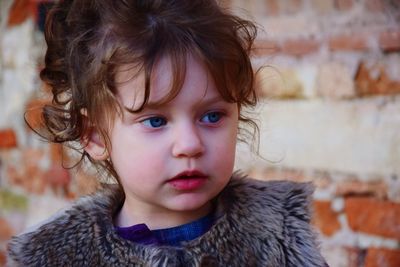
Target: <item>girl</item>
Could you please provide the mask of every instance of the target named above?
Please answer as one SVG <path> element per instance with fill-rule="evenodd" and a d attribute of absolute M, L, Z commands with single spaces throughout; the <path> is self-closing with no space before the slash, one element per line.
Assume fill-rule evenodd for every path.
<path fill-rule="evenodd" d="M 256 32 L 253 23 L 229 14 L 212 0 L 79 0 L 58 2 L 48 15 L 45 34 L 48 46 L 45 66 L 40 77 L 52 87 L 53 105 L 44 107 L 43 117 L 52 141 L 59 143 L 77 141 L 83 145 L 83 155 L 96 165 L 104 168 L 117 182 L 118 186 L 109 185 L 96 194 L 85 198 L 35 230 L 16 237 L 10 242 L 9 253 L 13 264 L 21 266 L 324 266 L 325 262 L 318 250 L 310 224 L 309 208 L 312 185 L 287 182 L 263 182 L 250 179 L 233 172 L 237 136 L 242 136 L 241 123 L 253 123 L 242 114 L 242 108 L 257 104 L 249 55 Z"/>

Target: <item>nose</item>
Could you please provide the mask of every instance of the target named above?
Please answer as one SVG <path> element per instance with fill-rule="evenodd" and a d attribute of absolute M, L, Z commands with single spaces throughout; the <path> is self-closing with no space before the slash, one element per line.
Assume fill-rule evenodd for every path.
<path fill-rule="evenodd" d="M 200 134 L 196 126 L 192 125 L 182 125 L 181 127 L 177 127 L 174 133 L 174 145 L 173 143 L 172 153 L 174 157 L 188 157 L 195 158 L 201 156 L 204 152 L 204 145 Z"/>

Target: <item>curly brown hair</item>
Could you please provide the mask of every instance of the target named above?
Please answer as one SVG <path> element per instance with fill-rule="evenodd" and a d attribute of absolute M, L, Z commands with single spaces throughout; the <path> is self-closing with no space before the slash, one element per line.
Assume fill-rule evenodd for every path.
<path fill-rule="evenodd" d="M 146 106 L 151 89 L 150 78 L 155 64 L 160 57 L 168 55 L 171 60 L 173 68 L 173 84 L 169 94 L 163 101 L 170 101 L 178 94 L 185 76 L 187 54 L 193 54 L 202 60 L 210 73 L 222 97 L 229 102 L 237 103 L 239 107 L 256 105 L 257 99 L 254 87 L 254 74 L 249 56 L 257 31 L 256 26 L 251 22 L 232 15 L 213 0 L 80 0 L 61 0 L 50 10 L 46 19 L 45 36 L 48 47 L 45 58 L 45 67 L 40 74 L 41 79 L 51 87 L 53 96 L 52 104 L 44 107 L 43 118 L 48 133 L 47 138 L 50 142 L 65 143 L 76 141 L 82 142 L 94 129 L 99 132 L 107 146 L 111 145 L 107 134 L 115 116 L 123 108 L 133 112 L 138 112 Z M 145 75 L 145 91 L 143 103 L 139 109 L 133 111 L 127 107 L 121 107 L 115 97 L 116 91 L 115 77 L 118 67 L 129 64 Z M 111 162 L 107 161 L 95 163 L 107 169 L 111 175 L 118 179 Z M 256 133 L 258 129 L 254 121 L 240 112 L 239 121 L 252 125 Z M 86 157 L 93 162 L 89 155 L 81 147 L 82 159 Z"/>

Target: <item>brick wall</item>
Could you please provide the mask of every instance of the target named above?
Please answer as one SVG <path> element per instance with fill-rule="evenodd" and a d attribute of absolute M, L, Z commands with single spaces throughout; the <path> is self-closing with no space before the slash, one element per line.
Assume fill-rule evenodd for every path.
<path fill-rule="evenodd" d="M 314 208 L 315 212 L 314 223 L 322 235 L 322 248 L 330 266 L 400 266 L 400 91 L 400 1 L 368 0 L 279 0 L 249 1 L 233 0 L 224 2 L 227 7 L 256 20 L 263 28 L 256 43 L 253 59 L 254 66 L 261 66 L 258 77 L 258 89 L 263 101 L 256 114 L 260 114 L 261 130 L 260 153 L 263 158 L 249 157 L 244 145 L 239 151 L 239 166 L 248 170 L 252 176 L 262 179 L 290 179 L 298 181 L 313 181 L 316 185 Z"/>
<path fill-rule="evenodd" d="M 245 170 L 258 179 L 291 179 L 297 181 L 313 181 L 316 185 L 313 223 L 321 234 L 321 246 L 330 266 L 400 266 L 400 38 L 400 2 L 393 0 L 224 0 L 223 4 L 241 15 L 257 21 L 261 28 L 252 59 L 255 67 L 260 68 L 257 77 L 257 88 L 262 103 L 253 113 L 259 118 L 261 131 L 260 156 L 249 156 L 248 147 L 242 144 L 238 148 L 237 167 Z M 0 266 L 5 262 L 5 243 L 10 236 L 43 219 L 56 210 L 68 204 L 70 200 L 87 193 L 97 187 L 93 176 L 82 171 L 65 170 L 61 165 L 72 166 L 75 158 L 61 147 L 44 143 L 25 125 L 23 117 L 36 126 L 38 122 L 38 108 L 49 99 L 37 76 L 43 57 L 43 38 L 36 24 L 39 1 L 15 0 L 11 8 L 11 1 L 1 1 L 0 33 L 0 95 L 0 165 Z"/>

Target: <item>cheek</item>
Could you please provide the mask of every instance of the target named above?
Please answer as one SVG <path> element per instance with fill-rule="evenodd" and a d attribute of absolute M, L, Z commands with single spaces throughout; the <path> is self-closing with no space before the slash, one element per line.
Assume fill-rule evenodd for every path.
<path fill-rule="evenodd" d="M 162 153 L 165 149 L 162 148 L 162 142 L 156 142 L 153 140 L 149 140 L 141 138 L 140 134 L 132 134 L 128 133 L 114 135 L 112 142 L 113 148 L 110 155 L 117 173 L 122 179 L 131 177 L 132 175 L 143 176 L 160 171 L 161 166 L 165 165 L 165 158 Z M 131 137 L 135 135 L 135 139 Z"/>
<path fill-rule="evenodd" d="M 219 136 L 219 138 L 215 138 L 211 148 L 215 151 L 214 156 L 214 161 L 216 166 L 222 166 L 225 168 L 233 168 L 234 161 L 235 157 L 236 148 L 237 134 L 237 128 L 232 127 Z"/>

